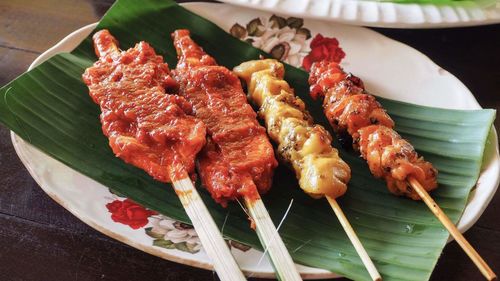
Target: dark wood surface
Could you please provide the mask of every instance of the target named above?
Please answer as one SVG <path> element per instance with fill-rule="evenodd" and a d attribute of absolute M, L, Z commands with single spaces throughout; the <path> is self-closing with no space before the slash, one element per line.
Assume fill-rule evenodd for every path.
<path fill-rule="evenodd" d="M 16 155 L 10 140 L 9 131 L 0 126 L 0 281 L 20 280 L 33 281 L 56 280 L 114 280 L 118 281 L 161 280 L 177 281 L 198 280 L 218 280 L 212 272 L 193 268 L 160 259 L 137 250 L 112 239 L 94 230 L 80 221 L 48 197 L 32 179 Z M 98 20 L 112 3 L 112 0 L 1 0 L 0 5 L 0 87 L 25 71 L 30 63 L 41 53 L 75 29 Z M 483 107 L 500 109 L 500 25 L 450 29 L 415 30 L 375 29 L 381 33 L 411 46 L 425 54 L 438 64 L 455 75 L 468 86 Z M 500 274 L 500 195 L 497 194 L 481 218 L 465 235 L 496 272 Z M 430 280 L 482 280 L 479 272 L 454 241 L 446 247 Z M 497 118 L 495 125 L 498 132 L 500 123 Z"/>

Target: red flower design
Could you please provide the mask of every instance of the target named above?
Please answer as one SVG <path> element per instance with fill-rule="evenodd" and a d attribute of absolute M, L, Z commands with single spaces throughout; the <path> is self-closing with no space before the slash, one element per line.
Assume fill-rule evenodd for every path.
<path fill-rule="evenodd" d="M 319 61 L 324 60 L 333 61 L 339 63 L 345 56 L 344 51 L 339 47 L 339 43 L 336 38 L 332 38 L 324 37 L 320 34 L 317 34 L 313 39 L 310 44 L 311 51 L 303 60 L 302 67 L 308 71 L 309 71 L 313 63 Z"/>
<path fill-rule="evenodd" d="M 123 201 L 116 200 L 110 203 L 106 204 L 108 211 L 112 214 L 111 217 L 113 221 L 127 225 L 134 229 L 140 228 L 144 226 L 148 223 L 148 218 L 149 216 L 157 214 L 155 211 L 148 210 L 134 202 L 131 200 L 127 199 Z"/>

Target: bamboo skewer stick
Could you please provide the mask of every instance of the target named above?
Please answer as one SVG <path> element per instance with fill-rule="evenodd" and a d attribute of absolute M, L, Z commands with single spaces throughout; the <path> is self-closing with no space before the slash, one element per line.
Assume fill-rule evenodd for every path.
<path fill-rule="evenodd" d="M 207 127 L 207 135 L 212 138 L 212 142 L 220 153 L 218 157 L 228 157 L 224 151 L 239 152 L 235 150 L 245 148 L 246 144 L 241 148 L 226 145 L 220 140 L 223 136 L 227 139 L 229 135 L 238 135 L 242 137 L 260 141 L 265 139 L 264 146 L 260 147 L 270 154 L 262 155 L 267 163 L 254 168 L 258 170 L 263 169 L 261 177 L 272 177 L 272 172 L 275 160 L 271 145 L 255 118 L 255 113 L 248 104 L 240 84 L 235 82 L 233 74 L 229 74 L 220 70 L 214 59 L 204 52 L 202 48 L 191 39 L 189 30 L 178 29 L 172 33 L 172 37 L 179 61 L 177 68 L 178 74 L 176 78 L 180 81 L 180 95 L 185 97 L 187 101 L 193 104 L 193 115 L 206 123 Z M 255 224 L 257 233 L 262 244 L 272 261 L 278 278 L 287 281 L 297 281 L 302 280 L 288 252 L 261 199 L 251 176 L 252 172 L 241 169 L 235 174 L 239 174 L 240 188 L 245 186 L 243 181 L 252 179 L 252 183 L 246 182 L 249 186 L 253 185 L 252 196 L 242 196 L 249 211 L 249 215 Z M 214 74 L 219 84 L 223 83 L 229 87 L 221 92 L 220 86 L 214 86 L 213 78 L 199 78 L 199 74 Z M 229 169 L 233 169 L 235 159 L 229 157 L 227 163 Z M 220 193 L 224 200 L 231 199 L 239 199 L 229 195 Z M 186 85 L 189 79 L 194 79 L 199 82 L 192 85 Z M 235 124 L 234 117 L 242 118 L 244 122 Z M 232 115 L 229 119 L 221 117 L 221 113 L 225 115 Z M 213 119 L 207 119 L 207 114 L 213 115 Z M 185 75 L 192 71 L 200 71 L 193 74 Z M 229 96 L 232 101 L 226 102 Z M 214 176 L 221 178 L 220 174 Z M 235 142 L 232 138 L 229 142 Z"/>
<path fill-rule="evenodd" d="M 246 280 L 234 258 L 231 253 L 218 228 L 188 176 L 186 172 L 184 177 L 180 180 L 173 181 L 174 189 L 180 200 L 188 216 L 192 222 L 195 229 L 207 254 L 212 260 L 215 270 L 222 281 Z M 114 41 L 99 49 L 99 57 L 108 56 L 120 56 L 120 49 L 116 43 Z"/>
<path fill-rule="evenodd" d="M 289 253 L 272 221 L 268 212 L 260 197 L 257 199 L 246 197 L 244 197 L 245 203 L 249 211 L 249 213 L 254 222 L 256 227 L 256 231 L 261 242 L 268 254 L 272 262 L 279 280 L 288 281 L 297 281 L 302 280 Z"/>
<path fill-rule="evenodd" d="M 487 280 L 496 280 L 497 278 L 496 274 L 492 270 L 484 260 L 465 238 L 462 234 L 453 223 L 446 215 L 438 205 L 432 198 L 419 182 L 415 178 L 411 177 L 408 180 L 408 181 L 412 187 L 422 199 L 433 213 L 445 227 L 478 268 Z"/>
<path fill-rule="evenodd" d="M 425 188 L 414 177 L 410 176 L 407 180 L 408 183 L 445 227 L 457 242 L 476 265 L 487 280 L 496 280 L 497 276 L 477 252 L 470 244 L 446 215 L 434 200 L 430 196 Z M 338 84 L 341 80 L 345 80 L 348 74 L 347 75 L 336 63 L 333 70 L 339 76 L 334 79 L 339 79 L 333 84 Z M 324 104 L 324 113 L 328 115 L 327 112 L 332 110 L 338 104 L 343 102 L 343 98 L 339 98 L 334 103 Z M 331 90 L 337 91 L 330 85 L 321 85 L 315 77 L 316 82 L 310 84 L 311 87 L 321 86 L 323 92 Z M 379 119 L 376 123 L 387 129 L 393 130 L 394 124 L 390 117 L 386 116 L 387 125 L 381 124 Z M 337 124 L 339 124 L 340 117 L 337 116 L 327 116 L 329 120 L 333 127 L 334 120 Z M 348 89 L 346 93 L 342 92 L 343 97 L 358 95 L 357 93 Z M 356 127 L 349 125 L 349 120 L 341 126 L 347 127 L 348 131 Z M 363 90 L 363 94 L 367 94 L 364 91 L 364 87 L 358 78 L 359 81 L 354 83 Z M 380 110 L 384 111 L 379 103 L 374 106 Z M 363 158 L 369 162 L 371 161 L 363 154 Z M 311 69 L 311 74 L 318 70 Z M 330 68 L 329 70 L 333 69 L 329 65 L 325 68 Z M 356 128 L 358 134 L 360 129 Z M 373 113 L 374 108 L 372 111 L 367 113 Z M 324 71 L 321 67 L 320 65 L 320 70 Z M 309 81 L 311 82 L 312 74 Z M 356 149 L 361 152 L 360 148 Z M 314 95 L 312 91 L 310 95 Z"/>
<path fill-rule="evenodd" d="M 292 166 L 299 181 L 300 187 L 309 193 L 316 195 L 325 193 L 325 186 L 332 185 L 331 188 L 340 188 L 344 191 L 337 190 L 339 195 L 343 194 L 350 177 L 350 171 L 347 165 L 339 157 L 337 151 L 331 147 L 330 136 L 321 128 L 314 125 L 302 101 L 294 95 L 293 91 L 283 79 L 284 72 L 283 65 L 277 61 L 269 59 L 265 60 L 245 62 L 234 69 L 238 76 L 246 81 L 249 91 L 248 96 L 253 103 L 259 107 L 259 116 L 264 119 L 271 138 L 279 145 L 278 152 L 287 163 Z M 373 280 L 381 280 L 380 275 L 364 249 L 347 219 L 333 197 L 327 197 L 334 211 L 362 259 Z M 304 164 L 305 160 L 304 154 L 308 154 L 313 159 L 320 159 L 325 162 L 315 167 L 314 163 Z M 341 172 L 335 174 L 322 170 L 321 166 L 337 165 Z M 305 169 L 309 164 L 311 169 Z M 322 175 L 328 172 L 328 176 Z M 330 175 L 333 179 L 328 179 Z"/>
<path fill-rule="evenodd" d="M 235 281 L 246 280 L 233 257 L 222 235 L 197 191 L 188 177 L 173 182 L 174 188 L 198 235 L 205 250 L 212 261 L 216 271 L 221 281 Z"/>
<path fill-rule="evenodd" d="M 382 281 L 381 275 L 380 275 L 368 254 L 359 239 L 344 213 L 338 204 L 335 198 L 326 195 L 326 197 L 329 203 L 340 222 L 345 231 L 354 247 L 360 257 L 370 276 L 374 281 Z"/>

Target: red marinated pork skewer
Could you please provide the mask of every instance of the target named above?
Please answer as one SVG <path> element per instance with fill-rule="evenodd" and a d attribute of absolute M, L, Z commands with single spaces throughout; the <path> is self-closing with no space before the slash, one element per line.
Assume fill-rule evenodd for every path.
<path fill-rule="evenodd" d="M 214 199 L 224 205 L 229 200 L 243 198 L 248 208 L 264 247 L 268 252 L 270 257 L 281 280 L 301 280 L 290 256 L 276 230 L 263 204 L 259 194 L 267 191 L 271 186 L 274 169 L 277 165 L 273 149 L 265 130 L 257 121 L 256 114 L 248 103 L 239 80 L 237 76 L 225 67 L 217 65 L 214 59 L 203 51 L 191 38 L 188 30 L 177 30 L 172 35 L 179 60 L 174 75 L 180 86 L 179 94 L 186 98 L 193 106 L 195 116 L 201 119 L 207 125 L 208 143 L 200 155 L 198 169 L 202 182 Z"/>
<path fill-rule="evenodd" d="M 395 194 L 406 196 L 415 200 L 423 200 L 434 214 L 443 224 L 488 280 L 496 280 L 496 275 L 464 237 L 428 193 L 437 187 L 437 170 L 428 162 L 418 155 L 412 145 L 404 139 L 393 129 L 394 125 L 393 121 L 373 96 L 365 91 L 362 81 L 358 78 L 345 72 L 337 63 L 329 61 L 321 61 L 313 64 L 310 73 L 309 82 L 311 86 L 311 96 L 315 98 L 320 97 L 323 101 L 324 112 L 335 132 L 342 137 L 346 135 L 351 136 L 353 143 L 353 147 L 359 151 L 362 157 L 366 160 L 373 175 L 378 178 L 384 178 L 390 191 Z"/>
<path fill-rule="evenodd" d="M 208 144 L 202 152 L 199 161 L 199 170 L 202 181 L 215 200 L 224 205 L 227 201 L 240 197 L 258 197 L 257 191 L 264 194 L 271 187 L 274 170 L 277 166 L 273 148 L 263 127 L 257 121 L 256 114 L 248 103 L 237 76 L 223 66 L 218 66 L 213 58 L 208 55 L 192 41 L 187 30 L 177 30 L 173 36 L 179 59 L 174 75 L 180 86 L 180 94 L 192 103 L 196 117 L 201 119 L 207 125 Z"/>
<path fill-rule="evenodd" d="M 164 89 L 174 89 L 179 86 L 169 74 L 169 68 L 147 43 L 141 42 L 127 51 L 120 51 L 115 38 L 106 30 L 101 30 L 93 36 L 96 53 L 99 59 L 93 66 L 88 68 L 83 75 L 84 82 L 88 85 L 90 97 L 101 107 L 101 120 L 103 133 L 109 138 L 109 143 L 116 156 L 131 164 L 144 170 L 156 180 L 164 182 L 173 182 L 174 187 L 203 244 L 204 248 L 213 261 L 215 269 L 222 280 L 245 280 L 229 250 L 221 234 L 189 178 L 188 173 L 194 173 L 195 157 L 205 144 L 206 127 L 201 120 L 186 114 L 192 112 L 191 106 L 184 98 L 166 93 Z"/>

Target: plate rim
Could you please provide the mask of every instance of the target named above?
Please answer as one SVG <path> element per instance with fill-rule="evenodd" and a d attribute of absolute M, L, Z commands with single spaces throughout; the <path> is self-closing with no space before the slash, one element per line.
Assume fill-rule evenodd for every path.
<path fill-rule="evenodd" d="M 119 233 L 105 228 L 91 221 L 91 219 L 81 214 L 66 203 L 53 192 L 44 187 L 30 166 L 26 164 L 27 160 L 22 157 L 22 153 L 19 142 L 20 138 L 13 132 L 11 132 L 11 137 L 16 153 L 39 186 L 55 201 L 83 222 L 100 232 L 110 237 L 147 253 L 175 262 L 209 270 L 213 269 L 212 264 L 191 259 L 186 259 L 179 256 L 170 254 L 155 248 L 144 246 L 139 243 L 135 242 Z M 61 48 L 66 44 L 70 44 L 69 42 L 73 37 L 85 32 L 90 32 L 97 26 L 97 22 L 82 27 L 70 33 L 60 41 L 37 57 L 28 68 L 29 71 L 37 65 L 55 55 L 55 51 Z M 498 187 L 500 177 L 496 177 L 496 186 L 492 192 L 490 197 L 483 201 L 484 203 L 479 212 L 463 226 L 460 227 L 460 231 L 464 232 L 470 228 L 480 217 L 491 200 Z M 305 279 L 313 278 L 320 279 L 341 277 L 334 273 L 326 271 L 327 272 L 310 273 L 300 274 Z M 377 34 L 388 40 L 401 44 L 429 60 L 432 64 L 436 65 L 429 57 L 410 46 L 392 39 L 372 30 L 361 27 L 357 27 Z M 275 278 L 274 272 L 266 272 L 244 271 L 246 275 L 251 273 L 253 277 L 262 278 Z M 492 159 L 490 164 L 495 165 L 498 171 L 500 164 L 500 159 L 498 150 L 498 143 L 496 143 L 495 150 L 496 154 Z M 182 6 L 224 5 L 228 4 L 209 3 L 200 2 L 196 3 L 186 3 Z M 466 91 L 472 98 L 478 108 L 481 108 L 470 91 Z M 469 196 L 468 202 L 472 198 L 476 188 L 474 187 Z M 496 138 L 496 131 L 493 126 L 493 134 Z M 314 268 L 320 271 L 325 271 L 324 269 Z M 457 80 L 468 90 L 458 78 Z M 464 211 L 464 214 L 467 208 L 467 204 Z M 460 218 L 459 223 L 463 220 Z M 30 145 L 26 142 L 25 145 Z M 451 76 L 455 77 L 450 73 Z"/>
<path fill-rule="evenodd" d="M 343 24 L 359 26 L 364 26 L 380 28 L 388 28 L 403 29 L 407 28 L 414 29 L 421 28 L 426 29 L 443 28 L 466 27 L 488 25 L 500 23 L 500 6 L 495 6 L 496 17 L 479 20 L 472 20 L 466 21 L 462 20 L 458 20 L 454 22 L 450 21 L 446 21 L 441 18 L 438 22 L 434 22 L 427 20 L 422 22 L 414 23 L 406 21 L 397 21 L 391 22 L 363 20 L 361 15 L 367 11 L 358 12 L 361 10 L 367 10 L 356 6 L 357 14 L 355 19 L 350 19 L 343 17 L 333 17 L 329 15 L 325 16 L 317 15 L 307 11 L 301 13 L 287 10 L 279 7 L 267 7 L 263 5 L 259 6 L 254 3 L 250 0 L 219 0 L 222 2 L 228 4 L 246 8 L 263 11 L 310 19 L 335 22 Z M 455 7 L 449 5 L 439 6 L 433 4 L 403 3 L 399 3 L 375 1 L 371 1 L 327 0 L 332 7 L 337 2 L 341 4 L 346 2 L 361 5 L 358 3 L 376 4 L 377 13 L 380 13 L 381 5 L 393 5 L 395 10 L 409 7 L 411 4 L 414 10 L 418 9 L 418 12 L 423 13 L 423 8 L 432 8 L 438 10 L 440 14 L 446 9 L 454 9 Z M 477 7 L 478 10 L 485 12 L 485 9 Z M 275 0 L 276 5 L 283 0 Z M 309 4 L 312 0 L 308 0 Z"/>

